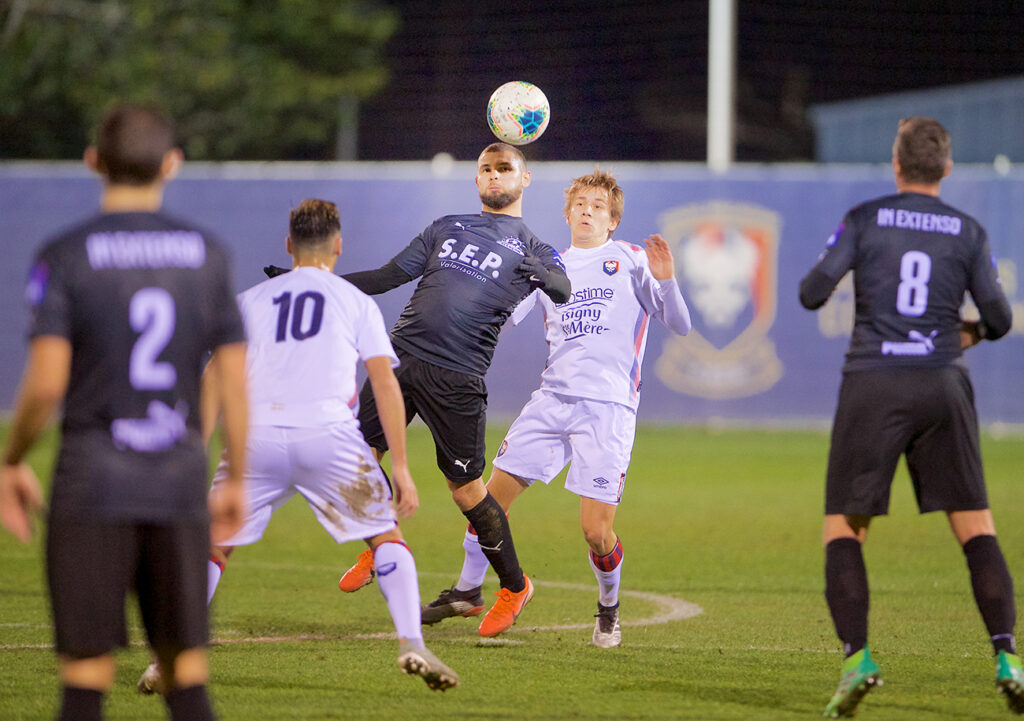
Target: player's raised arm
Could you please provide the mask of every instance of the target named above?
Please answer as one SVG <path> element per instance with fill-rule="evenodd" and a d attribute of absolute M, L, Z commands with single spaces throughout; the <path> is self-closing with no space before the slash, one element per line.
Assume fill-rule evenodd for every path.
<path fill-rule="evenodd" d="M 410 516 L 419 508 L 418 493 L 408 467 L 406 447 L 406 415 L 400 387 L 391 365 L 391 358 L 387 356 L 375 356 L 364 361 L 372 389 L 382 427 L 392 458 L 392 470 L 391 479 L 395 487 L 395 502 L 397 514 L 403 518 Z"/>
<path fill-rule="evenodd" d="M 652 290 L 656 297 L 657 315 L 670 329 L 680 335 L 687 335 L 692 327 L 691 317 L 678 285 L 675 275 L 674 261 L 670 247 L 661 235 L 653 234 L 644 240 L 646 253 L 651 274 L 658 283 L 658 287 Z"/>
<path fill-rule="evenodd" d="M 670 247 L 660 234 L 653 234 L 644 240 L 645 250 L 649 263 L 651 272 L 655 279 L 660 281 L 674 278 L 674 262 Z"/>
<path fill-rule="evenodd" d="M 528 254 L 515 270 L 529 281 L 531 289 L 539 289 L 543 292 L 557 304 L 565 303 L 569 299 L 571 292 L 571 283 L 563 268 L 555 261 L 546 264 L 540 257 Z"/>
<path fill-rule="evenodd" d="M 341 275 L 342 278 L 356 286 L 360 290 L 369 295 L 375 295 L 383 293 L 413 280 L 414 276 L 410 275 L 397 264 L 394 258 L 378 269 L 353 272 Z"/>
<path fill-rule="evenodd" d="M 341 275 L 341 277 L 354 285 L 363 292 L 369 295 L 381 294 L 410 281 L 415 277 L 405 271 L 392 259 L 379 268 L 365 271 L 357 271 Z M 288 269 L 272 265 L 264 266 L 264 271 L 267 276 L 272 278 L 287 272 Z"/>

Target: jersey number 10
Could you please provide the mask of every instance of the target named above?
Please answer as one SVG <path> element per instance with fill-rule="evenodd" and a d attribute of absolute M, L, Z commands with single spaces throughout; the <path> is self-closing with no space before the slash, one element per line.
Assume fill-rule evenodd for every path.
<path fill-rule="evenodd" d="M 274 305 L 279 305 L 276 335 L 276 342 L 282 342 L 287 340 L 289 329 L 293 339 L 301 341 L 316 335 L 321 328 L 325 303 L 324 296 L 320 293 L 312 291 L 306 291 L 296 296 L 293 305 L 291 292 L 286 292 L 273 299 Z M 306 319 L 306 304 L 311 304 L 307 326 L 303 328 Z"/>

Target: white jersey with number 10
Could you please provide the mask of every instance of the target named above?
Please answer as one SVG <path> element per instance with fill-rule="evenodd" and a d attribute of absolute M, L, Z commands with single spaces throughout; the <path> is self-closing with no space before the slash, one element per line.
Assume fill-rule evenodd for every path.
<path fill-rule="evenodd" d="M 356 379 L 357 364 L 375 356 L 389 356 L 396 367 L 398 362 L 388 337 L 380 311 L 372 299 L 348 282 L 325 270 L 309 267 L 300 267 L 255 286 L 238 295 L 248 341 L 247 365 L 250 405 L 250 424 L 256 426 L 313 427 L 355 419 L 358 402 Z"/>

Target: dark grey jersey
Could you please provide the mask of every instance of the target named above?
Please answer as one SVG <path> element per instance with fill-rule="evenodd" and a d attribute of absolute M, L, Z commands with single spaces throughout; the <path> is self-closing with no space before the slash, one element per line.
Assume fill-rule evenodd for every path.
<path fill-rule="evenodd" d="M 41 248 L 31 272 L 27 294 L 32 310 L 29 334 L 33 337 L 56 334 L 69 340 L 72 347 L 71 375 L 64 406 L 61 447 L 53 489 L 52 511 L 156 522 L 205 514 L 206 458 L 199 431 L 199 379 L 205 354 L 220 345 L 244 340 L 244 332 L 234 295 L 226 257 L 220 246 L 198 231 L 163 214 L 149 213 L 103 214 L 67 232 Z"/>
<path fill-rule="evenodd" d="M 564 272 L 564 266 L 555 250 L 538 239 L 519 217 L 486 213 L 444 216 L 430 225 L 392 260 L 411 277 L 421 277 L 416 289 L 392 330 L 393 344 L 421 359 L 442 367 L 473 375 L 484 376 L 491 362 L 501 328 L 515 306 L 531 292 L 530 282 L 516 268 L 527 254 L 537 256 L 546 267 Z"/>
<path fill-rule="evenodd" d="M 946 365 L 957 362 L 961 356 L 961 308 L 967 291 L 982 311 L 983 320 L 987 310 L 994 324 L 1007 325 L 1009 308 L 998 279 L 995 261 L 984 229 L 978 222 L 934 196 L 915 193 L 901 193 L 866 202 L 850 210 L 828 244 L 822 256 L 801 283 L 801 302 L 810 309 L 822 305 L 845 274 L 852 269 L 855 291 L 855 323 L 844 370 Z"/>

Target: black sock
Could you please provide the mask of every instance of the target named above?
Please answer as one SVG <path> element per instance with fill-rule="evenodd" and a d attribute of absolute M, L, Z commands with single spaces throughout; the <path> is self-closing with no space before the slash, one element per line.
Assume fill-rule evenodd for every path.
<path fill-rule="evenodd" d="M 844 643 L 844 653 L 848 657 L 862 649 L 867 643 L 869 596 L 868 580 L 860 542 L 853 538 L 844 537 L 832 540 L 825 546 L 825 571 L 826 581 L 825 596 L 839 639 Z"/>
<path fill-rule="evenodd" d="M 57 721 L 100 721 L 102 717 L 102 704 L 104 693 L 98 690 L 81 688 L 64 685 L 62 689 L 62 702 Z"/>
<path fill-rule="evenodd" d="M 505 512 L 491 494 L 487 493 L 484 499 L 472 509 L 462 512 L 476 531 L 481 549 L 498 576 L 502 588 L 518 593 L 525 588 L 525 580 L 519 564 L 508 522 Z"/>
<path fill-rule="evenodd" d="M 196 685 L 183 688 L 177 688 L 166 695 L 165 701 L 170 711 L 172 721 L 214 721 L 214 715 L 207 694 L 205 685 Z"/>
<path fill-rule="evenodd" d="M 975 600 L 989 634 L 995 653 L 1002 651 L 1015 653 L 1014 629 L 1016 617 L 1013 582 L 996 537 L 991 535 L 978 535 L 967 541 L 962 548 L 967 561 Z"/>

